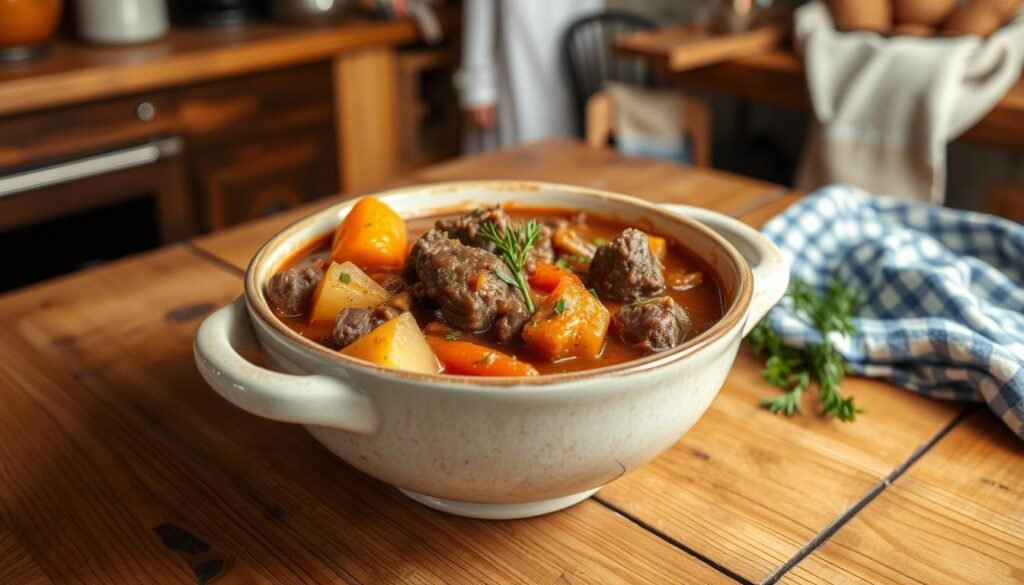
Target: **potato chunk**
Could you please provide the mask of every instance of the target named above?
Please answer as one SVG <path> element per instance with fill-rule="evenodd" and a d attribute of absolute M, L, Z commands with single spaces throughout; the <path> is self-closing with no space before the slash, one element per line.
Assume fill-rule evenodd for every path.
<path fill-rule="evenodd" d="M 412 314 L 405 312 L 379 326 L 341 350 L 342 354 L 361 359 L 384 367 L 423 373 L 437 373 L 441 370 L 439 364 Z"/>
<path fill-rule="evenodd" d="M 544 301 L 522 331 L 522 337 L 525 343 L 549 359 L 554 360 L 569 357 L 597 357 L 602 350 L 610 321 L 610 313 L 598 298 L 580 284 L 578 279 L 564 277 Z"/>
<path fill-rule="evenodd" d="M 389 297 L 386 290 L 351 262 L 341 264 L 333 262 L 314 291 L 311 302 L 310 321 L 314 323 L 334 323 L 339 313 L 346 308 L 374 308 Z"/>

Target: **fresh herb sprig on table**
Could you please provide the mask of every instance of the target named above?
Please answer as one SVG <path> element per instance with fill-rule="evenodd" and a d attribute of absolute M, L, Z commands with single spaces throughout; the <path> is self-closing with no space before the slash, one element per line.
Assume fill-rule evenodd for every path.
<path fill-rule="evenodd" d="M 773 413 L 783 412 L 789 417 L 795 412 L 802 412 L 801 402 L 803 394 L 813 378 L 817 383 L 821 414 L 835 417 L 844 422 L 852 422 L 861 411 L 855 406 L 853 397 L 844 397 L 840 391 L 843 377 L 851 370 L 829 338 L 829 333 L 854 334 L 852 319 L 857 310 L 858 300 L 855 294 L 837 281 L 830 281 L 823 296 L 801 280 L 793 280 L 787 293 L 795 310 L 805 315 L 821 334 L 821 343 L 800 349 L 785 346 L 782 337 L 770 327 L 767 319 L 761 321 L 748 336 L 756 354 L 767 357 L 763 377 L 771 384 L 787 391 L 784 395 L 773 398 L 762 398 L 761 403 Z"/>
<path fill-rule="evenodd" d="M 518 288 L 523 296 L 526 305 L 531 314 L 535 311 L 529 288 L 526 282 L 525 268 L 528 252 L 536 243 L 540 234 L 540 227 L 536 220 L 531 220 L 527 223 L 509 227 L 499 233 L 498 228 L 494 223 L 489 221 L 482 224 L 479 229 L 478 236 L 495 244 L 497 254 L 514 273 L 510 276 L 499 270 L 495 274 L 507 283 Z"/>

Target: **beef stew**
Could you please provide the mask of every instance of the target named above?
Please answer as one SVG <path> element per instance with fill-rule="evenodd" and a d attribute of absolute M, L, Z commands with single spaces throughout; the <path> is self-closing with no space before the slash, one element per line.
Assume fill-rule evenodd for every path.
<path fill-rule="evenodd" d="M 491 376 L 532 376 L 590 369 L 617 364 L 676 347 L 711 327 L 726 311 L 720 287 L 709 268 L 672 239 L 579 210 L 518 206 L 484 208 L 461 214 L 404 220 L 376 198 L 363 197 L 333 234 L 324 236 L 290 258 L 266 284 L 264 293 L 276 315 L 297 333 L 347 355 L 390 367 L 433 373 Z"/>

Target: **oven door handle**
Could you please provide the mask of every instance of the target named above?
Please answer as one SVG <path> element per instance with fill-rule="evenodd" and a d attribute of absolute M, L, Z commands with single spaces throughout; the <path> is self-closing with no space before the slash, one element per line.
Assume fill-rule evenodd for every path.
<path fill-rule="evenodd" d="M 0 198 L 39 188 L 61 184 L 123 170 L 147 165 L 180 153 L 183 147 L 183 140 L 178 137 L 170 137 L 139 145 L 67 162 L 16 173 L 5 177 L 0 177 Z"/>

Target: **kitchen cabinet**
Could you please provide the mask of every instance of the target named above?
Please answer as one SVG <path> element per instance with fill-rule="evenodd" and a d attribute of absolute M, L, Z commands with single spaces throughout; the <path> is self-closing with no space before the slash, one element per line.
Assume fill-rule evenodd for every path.
<path fill-rule="evenodd" d="M 217 230 L 246 221 L 282 211 L 336 192 L 334 147 L 331 133 L 325 128 L 294 133 L 262 140 L 223 151 L 213 149 L 204 151 L 191 162 L 192 176 L 197 192 L 202 194 L 203 206 L 203 228 Z"/>
<path fill-rule="evenodd" d="M 207 231 L 219 229 L 284 210 L 338 191 L 338 172 L 334 131 L 333 88 L 330 63 L 325 62 L 31 113 L 0 119 L 0 259 L 14 270 L 0 276 L 0 291 Z"/>
<path fill-rule="evenodd" d="M 331 72 L 327 62 L 190 88 L 182 91 L 180 101 L 180 131 L 185 141 L 191 183 L 199 212 L 198 225 L 203 231 L 219 229 L 277 212 L 336 192 L 338 175 L 335 139 L 332 130 L 334 123 Z"/>
<path fill-rule="evenodd" d="M 0 120 L 0 196 L 0 229 L 22 226 L 132 199 L 154 197 L 163 241 L 174 241 L 204 230 L 218 229 L 336 192 L 338 172 L 335 152 L 332 85 L 329 64 L 323 63 L 29 114 Z M 147 159 L 146 149 L 155 150 Z"/>
<path fill-rule="evenodd" d="M 403 129 L 405 100 L 399 94 L 399 46 L 420 41 L 419 30 L 409 21 L 382 22 L 353 17 L 329 26 L 309 28 L 263 23 L 228 29 L 175 29 L 159 41 L 135 47 L 101 47 L 57 38 L 47 59 L 0 69 L 0 244 L 5 264 L 16 259 L 30 281 L 0 277 L 0 290 L 277 212 L 336 192 L 364 193 L 380 187 L 409 165 L 399 161 L 399 152 L 408 153 L 406 139 L 428 147 L 432 138 L 421 139 Z M 442 11 L 442 25 L 452 39 L 457 37 L 456 11 Z"/>

